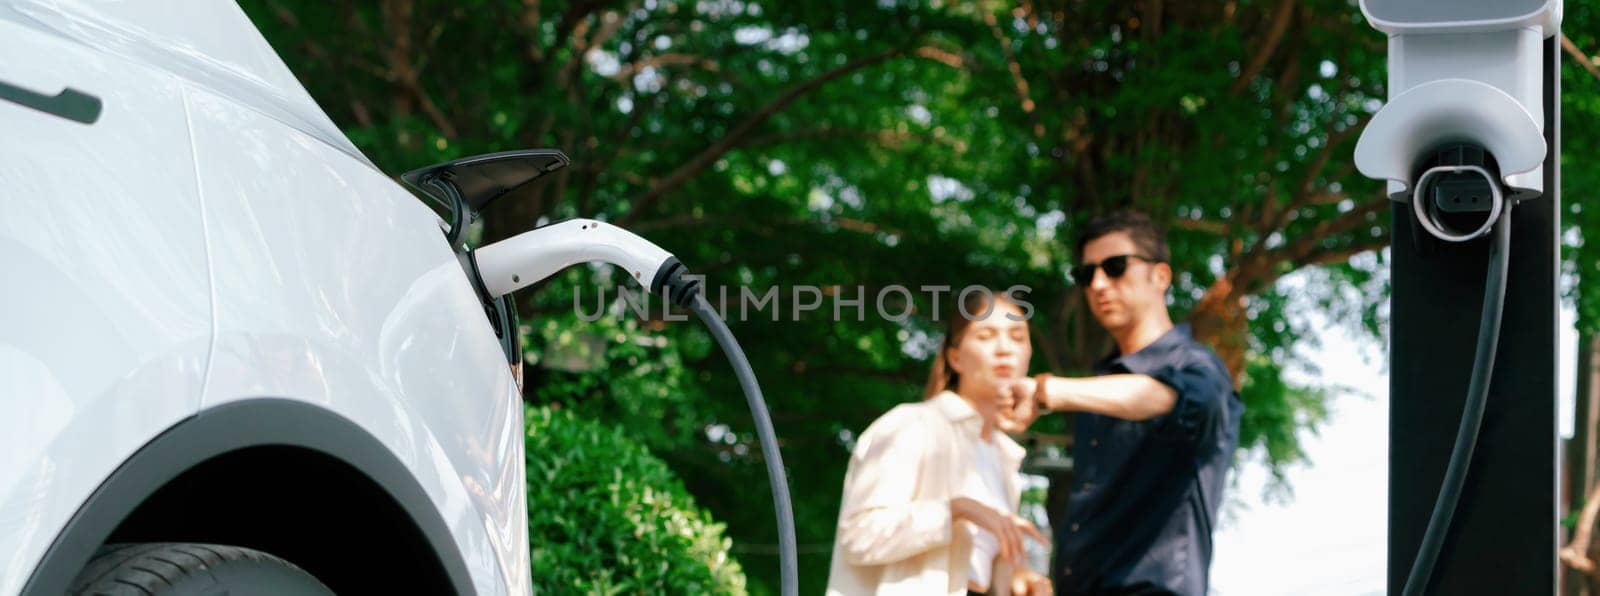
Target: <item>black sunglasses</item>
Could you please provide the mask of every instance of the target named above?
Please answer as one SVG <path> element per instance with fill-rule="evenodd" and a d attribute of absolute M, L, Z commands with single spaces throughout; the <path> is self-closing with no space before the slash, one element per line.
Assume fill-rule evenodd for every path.
<path fill-rule="evenodd" d="M 1106 258 L 1099 263 L 1092 263 L 1075 266 L 1070 269 L 1070 276 L 1075 284 L 1087 287 L 1093 282 L 1096 268 L 1103 269 L 1108 278 L 1116 279 L 1125 274 L 1128 266 L 1128 259 L 1132 258 L 1151 263 L 1160 262 L 1135 254 L 1125 254 Z"/>

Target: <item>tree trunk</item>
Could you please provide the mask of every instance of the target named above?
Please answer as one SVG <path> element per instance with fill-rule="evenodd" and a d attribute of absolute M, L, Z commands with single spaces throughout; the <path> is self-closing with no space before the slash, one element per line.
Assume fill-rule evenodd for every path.
<path fill-rule="evenodd" d="M 1240 386 L 1248 349 L 1249 329 L 1245 309 L 1247 298 L 1238 294 L 1236 287 L 1225 277 L 1215 282 L 1197 304 L 1189 319 L 1195 339 L 1200 343 L 1213 349 L 1224 363 L 1233 379 L 1235 388 Z"/>
<path fill-rule="evenodd" d="M 1566 443 L 1566 487 L 1569 510 L 1575 510 L 1584 504 L 1590 488 L 1596 483 L 1595 465 L 1597 456 L 1597 426 L 1600 422 L 1600 412 L 1595 395 L 1600 389 L 1600 353 L 1597 353 L 1593 334 L 1581 333 L 1578 345 L 1573 438 Z M 1600 576 L 1585 575 L 1563 566 L 1563 594 L 1570 596 L 1600 596 Z M 1592 561 L 1600 556 L 1600 546 L 1591 541 L 1587 554 Z M 1600 529 L 1590 527 L 1590 536 Z"/>
<path fill-rule="evenodd" d="M 1050 372 L 1063 375 L 1088 374 L 1094 363 L 1111 352 L 1115 347 L 1114 341 L 1089 311 L 1082 292 L 1071 287 L 1054 306 L 1049 313 L 1046 323 L 1046 333 L 1038 339 L 1039 348 L 1046 360 Z"/>
<path fill-rule="evenodd" d="M 1114 341 L 1088 310 L 1082 291 L 1071 287 L 1050 309 L 1046 318 L 1044 333 L 1035 338 L 1036 347 L 1047 362 L 1046 369 L 1053 374 L 1068 375 L 1089 374 L 1094 362 L 1110 353 L 1114 346 Z M 1069 470 L 1046 475 L 1049 481 L 1046 496 L 1046 513 L 1052 527 L 1061 527 L 1069 522 L 1064 518 L 1073 473 Z M 1068 433 L 1072 433 L 1070 419 Z"/>

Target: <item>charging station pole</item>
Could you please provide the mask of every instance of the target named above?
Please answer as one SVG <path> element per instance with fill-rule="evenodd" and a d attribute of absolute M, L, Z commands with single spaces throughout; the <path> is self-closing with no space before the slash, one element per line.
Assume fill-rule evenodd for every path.
<path fill-rule="evenodd" d="M 1516 204 L 1513 213 L 1508 285 L 1499 343 L 1485 414 L 1466 482 L 1427 594 L 1555 594 L 1557 587 L 1558 512 L 1557 344 L 1560 217 L 1559 182 L 1559 38 L 1558 34 L 1543 41 L 1543 94 L 1544 132 L 1548 149 L 1543 166 L 1544 196 Z M 1393 207 L 1387 591 L 1400 595 L 1426 529 L 1457 434 L 1471 372 L 1491 239 L 1483 238 L 1465 243 L 1439 243 L 1416 225 L 1411 206 L 1399 202 Z"/>

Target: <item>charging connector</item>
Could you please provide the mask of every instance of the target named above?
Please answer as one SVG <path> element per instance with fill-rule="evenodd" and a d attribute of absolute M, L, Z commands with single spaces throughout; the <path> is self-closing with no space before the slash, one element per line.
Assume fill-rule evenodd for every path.
<path fill-rule="evenodd" d="M 1416 175 L 1416 188 L 1411 198 L 1412 210 L 1417 223 L 1435 238 L 1450 242 L 1465 242 L 1488 235 L 1510 202 L 1498 184 L 1499 168 L 1493 157 L 1480 146 L 1458 143 L 1439 148 Z M 1471 221 L 1476 216 L 1480 221 L 1468 224 L 1468 232 L 1457 229 L 1462 223 Z"/>
<path fill-rule="evenodd" d="M 484 287 L 492 296 L 512 293 L 575 265 L 593 261 L 607 262 L 620 267 L 640 285 L 650 284 L 669 261 L 675 261 L 670 253 L 634 234 L 610 224 L 590 219 L 571 219 L 543 226 L 473 251 Z M 656 287 L 650 287 L 652 293 L 660 290 Z"/>
<path fill-rule="evenodd" d="M 779 532 L 781 592 L 784 596 L 798 595 L 798 570 L 794 521 L 787 479 L 770 414 L 750 363 L 732 333 L 703 295 L 703 286 L 674 256 L 647 240 L 612 224 L 586 219 L 575 219 L 547 225 L 475 250 L 471 257 L 480 287 L 493 298 L 509 294 L 547 278 L 571 266 L 592 261 L 606 262 L 622 268 L 639 284 L 681 306 L 691 309 L 706 326 L 731 364 L 747 400 L 755 424 L 771 485 Z"/>

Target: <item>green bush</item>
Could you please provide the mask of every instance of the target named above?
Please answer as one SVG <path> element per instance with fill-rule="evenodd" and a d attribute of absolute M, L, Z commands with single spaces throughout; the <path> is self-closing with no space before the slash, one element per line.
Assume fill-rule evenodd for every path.
<path fill-rule="evenodd" d="M 535 593 L 636 594 L 746 594 L 746 578 L 737 561 L 728 553 L 732 542 L 723 536 L 724 527 L 699 508 L 667 465 L 616 429 L 547 407 L 529 407 L 526 411 L 526 463 L 531 563 Z"/>

